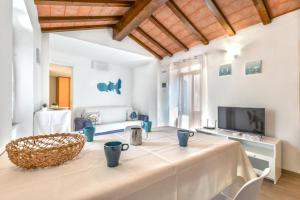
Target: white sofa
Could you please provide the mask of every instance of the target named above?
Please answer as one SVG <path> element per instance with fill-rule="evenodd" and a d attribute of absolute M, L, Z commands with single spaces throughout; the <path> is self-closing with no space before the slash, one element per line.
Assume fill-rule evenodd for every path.
<path fill-rule="evenodd" d="M 84 108 L 82 112 L 98 112 L 100 113 L 101 123 L 100 125 L 96 125 L 95 128 L 96 128 L 95 135 L 100 135 L 118 132 L 122 132 L 126 127 L 141 126 L 142 122 L 143 121 L 136 120 L 138 121 L 131 121 L 127 120 L 127 112 L 128 110 L 132 110 L 132 107 L 128 106 L 101 106 L 97 107 L 90 107 Z"/>

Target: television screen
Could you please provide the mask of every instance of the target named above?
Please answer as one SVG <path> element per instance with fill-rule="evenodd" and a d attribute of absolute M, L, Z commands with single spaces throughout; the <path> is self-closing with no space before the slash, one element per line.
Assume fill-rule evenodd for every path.
<path fill-rule="evenodd" d="M 229 107 L 218 107 L 218 128 L 223 129 L 231 130 L 235 131 L 251 133 L 264 135 L 265 133 L 265 109 L 263 108 L 251 108 Z"/>

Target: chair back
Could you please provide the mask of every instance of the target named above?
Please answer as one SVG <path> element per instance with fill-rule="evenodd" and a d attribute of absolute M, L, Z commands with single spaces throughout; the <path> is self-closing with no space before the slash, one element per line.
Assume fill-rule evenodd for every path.
<path fill-rule="evenodd" d="M 239 191 L 234 198 L 234 200 L 257 200 L 258 194 L 260 190 L 263 180 L 270 172 L 270 169 L 268 168 L 266 168 L 261 175 L 261 176 L 247 182 Z"/>

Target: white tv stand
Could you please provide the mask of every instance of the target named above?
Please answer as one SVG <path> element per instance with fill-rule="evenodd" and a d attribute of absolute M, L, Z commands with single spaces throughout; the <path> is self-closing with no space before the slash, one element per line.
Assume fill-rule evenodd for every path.
<path fill-rule="evenodd" d="M 220 129 L 213 129 L 213 130 L 201 128 L 197 130 L 196 128 L 197 132 L 214 135 L 237 141 L 239 141 L 243 146 L 257 174 L 261 174 L 262 170 L 268 167 L 271 169 L 271 173 L 269 174 L 267 178 L 273 180 L 275 185 L 276 184 L 281 175 L 281 141 L 275 138 L 263 136 L 263 137 L 256 137 L 250 134 L 245 134 L 237 132 Z"/>

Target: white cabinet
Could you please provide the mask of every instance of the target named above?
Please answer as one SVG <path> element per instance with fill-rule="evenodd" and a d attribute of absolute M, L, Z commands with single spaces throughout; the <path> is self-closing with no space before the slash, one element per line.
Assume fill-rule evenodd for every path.
<path fill-rule="evenodd" d="M 44 111 L 39 111 L 35 112 L 34 117 L 34 131 L 35 135 L 43 134 L 56 133 L 67 133 L 71 131 L 71 110 L 46 110 Z"/>
<path fill-rule="evenodd" d="M 212 130 L 204 129 L 197 129 L 197 132 L 205 133 L 208 134 L 215 135 L 240 142 L 243 146 L 256 172 L 259 174 L 266 168 L 270 168 L 271 172 L 267 178 L 273 180 L 275 185 L 281 175 L 281 141 L 278 139 L 270 137 L 266 137 L 264 136 L 261 138 L 249 135 L 250 134 L 245 134 L 219 129 Z"/>

